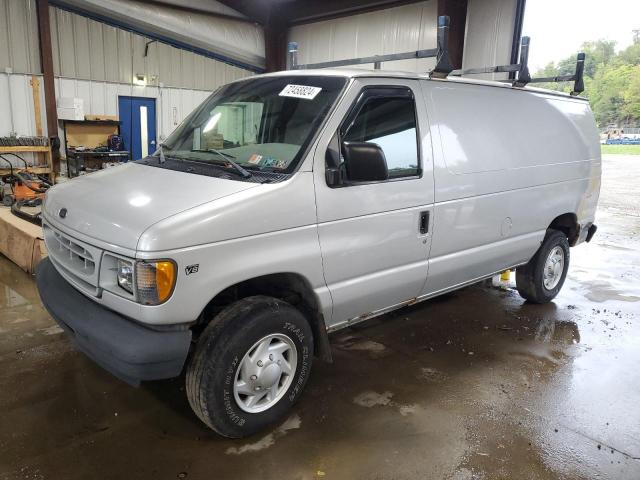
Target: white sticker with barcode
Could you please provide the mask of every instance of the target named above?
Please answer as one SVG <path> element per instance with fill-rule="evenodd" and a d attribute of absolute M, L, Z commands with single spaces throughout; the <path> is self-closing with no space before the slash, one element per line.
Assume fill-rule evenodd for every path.
<path fill-rule="evenodd" d="M 304 99 L 311 100 L 315 98 L 322 89 L 323 88 L 317 87 L 301 85 L 289 84 L 284 87 L 284 88 L 279 94 L 279 96 L 299 98 Z"/>

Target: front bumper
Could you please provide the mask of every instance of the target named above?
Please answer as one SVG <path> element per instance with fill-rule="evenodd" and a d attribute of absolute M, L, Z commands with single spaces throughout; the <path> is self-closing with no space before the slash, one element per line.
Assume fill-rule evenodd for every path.
<path fill-rule="evenodd" d="M 189 350 L 192 335 L 190 330 L 170 331 L 151 330 L 95 303 L 72 287 L 57 271 L 49 259 L 43 259 L 36 268 L 36 278 L 38 290 L 43 303 L 52 317 L 72 338 L 77 348 L 102 367 L 129 384 L 136 386 L 142 381 L 171 378 L 180 375 Z"/>

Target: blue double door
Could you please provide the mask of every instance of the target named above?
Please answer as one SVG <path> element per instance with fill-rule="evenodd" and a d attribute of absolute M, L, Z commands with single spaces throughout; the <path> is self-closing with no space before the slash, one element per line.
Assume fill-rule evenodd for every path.
<path fill-rule="evenodd" d="M 118 96 L 119 119 L 121 123 L 120 128 L 120 132 L 125 144 L 125 148 L 131 152 L 131 158 L 135 160 L 146 157 L 154 152 L 157 148 L 156 135 L 156 108 L 155 99 L 151 98 L 124 96 Z"/>

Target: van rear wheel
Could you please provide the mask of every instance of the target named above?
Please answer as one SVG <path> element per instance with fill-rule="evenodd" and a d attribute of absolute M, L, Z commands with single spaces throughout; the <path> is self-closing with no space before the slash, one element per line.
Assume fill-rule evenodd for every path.
<path fill-rule="evenodd" d="M 282 419 L 300 396 L 310 374 L 313 355 L 313 341 L 311 329 L 305 317 L 291 305 L 275 298 L 263 296 L 253 296 L 235 302 L 218 314 L 202 333 L 186 373 L 186 391 L 192 409 L 205 424 L 223 436 L 235 438 L 245 437 L 261 430 Z"/>
<path fill-rule="evenodd" d="M 556 230 L 551 230 L 546 236 L 542 244 L 536 253 L 527 264 L 516 269 L 516 284 L 519 294 L 528 301 L 540 304 L 550 302 L 558 294 L 564 283 L 568 269 L 570 256 L 568 239 L 564 233 Z"/>

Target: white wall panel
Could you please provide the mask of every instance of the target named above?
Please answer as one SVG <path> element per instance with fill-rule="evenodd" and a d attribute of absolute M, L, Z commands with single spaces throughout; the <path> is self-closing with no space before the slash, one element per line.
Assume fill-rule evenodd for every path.
<path fill-rule="evenodd" d="M 7 67 L 12 68 L 14 73 L 31 73 L 40 71 L 40 64 L 38 46 L 37 19 L 34 0 L 0 0 L 0 71 L 4 72 Z"/>
<path fill-rule="evenodd" d="M 298 42 L 299 63 L 311 63 L 360 57 L 405 52 L 436 47 L 437 13 L 437 0 L 429 0 L 422 2 L 335 19 L 303 25 L 295 26 L 289 31 L 289 40 Z M 435 64 L 434 58 L 388 62 L 382 64 L 382 69 L 393 70 L 404 70 L 422 72 L 432 69 Z M 374 65 L 364 65 L 359 68 L 372 68 Z"/>
<path fill-rule="evenodd" d="M 76 77 L 79 78 L 87 79 L 91 78 L 91 58 L 95 53 L 90 50 L 89 37 L 89 20 L 84 17 L 73 15 L 72 20 L 73 31 L 74 53 L 76 73 Z"/>
<path fill-rule="evenodd" d="M 465 36 L 463 63 L 463 68 L 469 68 L 509 64 L 511 55 L 512 43 L 515 22 L 516 0 L 469 0 Z M 473 75 L 473 78 L 501 79 L 507 78 L 507 74 L 489 74 L 485 75 Z"/>
<path fill-rule="evenodd" d="M 13 133 L 19 136 L 36 136 L 35 115 L 32 87 L 30 83 L 32 76 L 23 74 L 13 74 L 9 75 L 0 72 L 0 113 L 0 136 L 7 136 Z M 40 100 L 40 104 L 44 106 L 44 93 L 41 76 L 40 79 L 40 88 L 39 92 Z M 46 134 L 46 120 L 43 108 L 41 111 L 41 121 L 43 128 Z M 27 154 L 22 156 L 30 163 L 34 160 L 33 155 Z"/>
<path fill-rule="evenodd" d="M 75 64 L 76 64 L 74 35 L 73 28 L 73 17 L 71 13 L 61 10 L 55 9 L 55 21 L 57 25 L 57 39 L 51 41 L 57 41 L 58 46 L 57 50 L 59 57 L 59 76 L 75 77 L 76 73 Z"/>
<path fill-rule="evenodd" d="M 104 45 L 104 70 L 105 76 L 101 78 L 97 76 L 92 77 L 96 80 L 104 80 L 117 82 L 119 77 L 119 69 L 120 55 L 118 51 L 118 31 L 116 28 L 106 25 L 100 25 L 103 33 Z M 126 55 L 126 51 L 121 54 Z"/>

